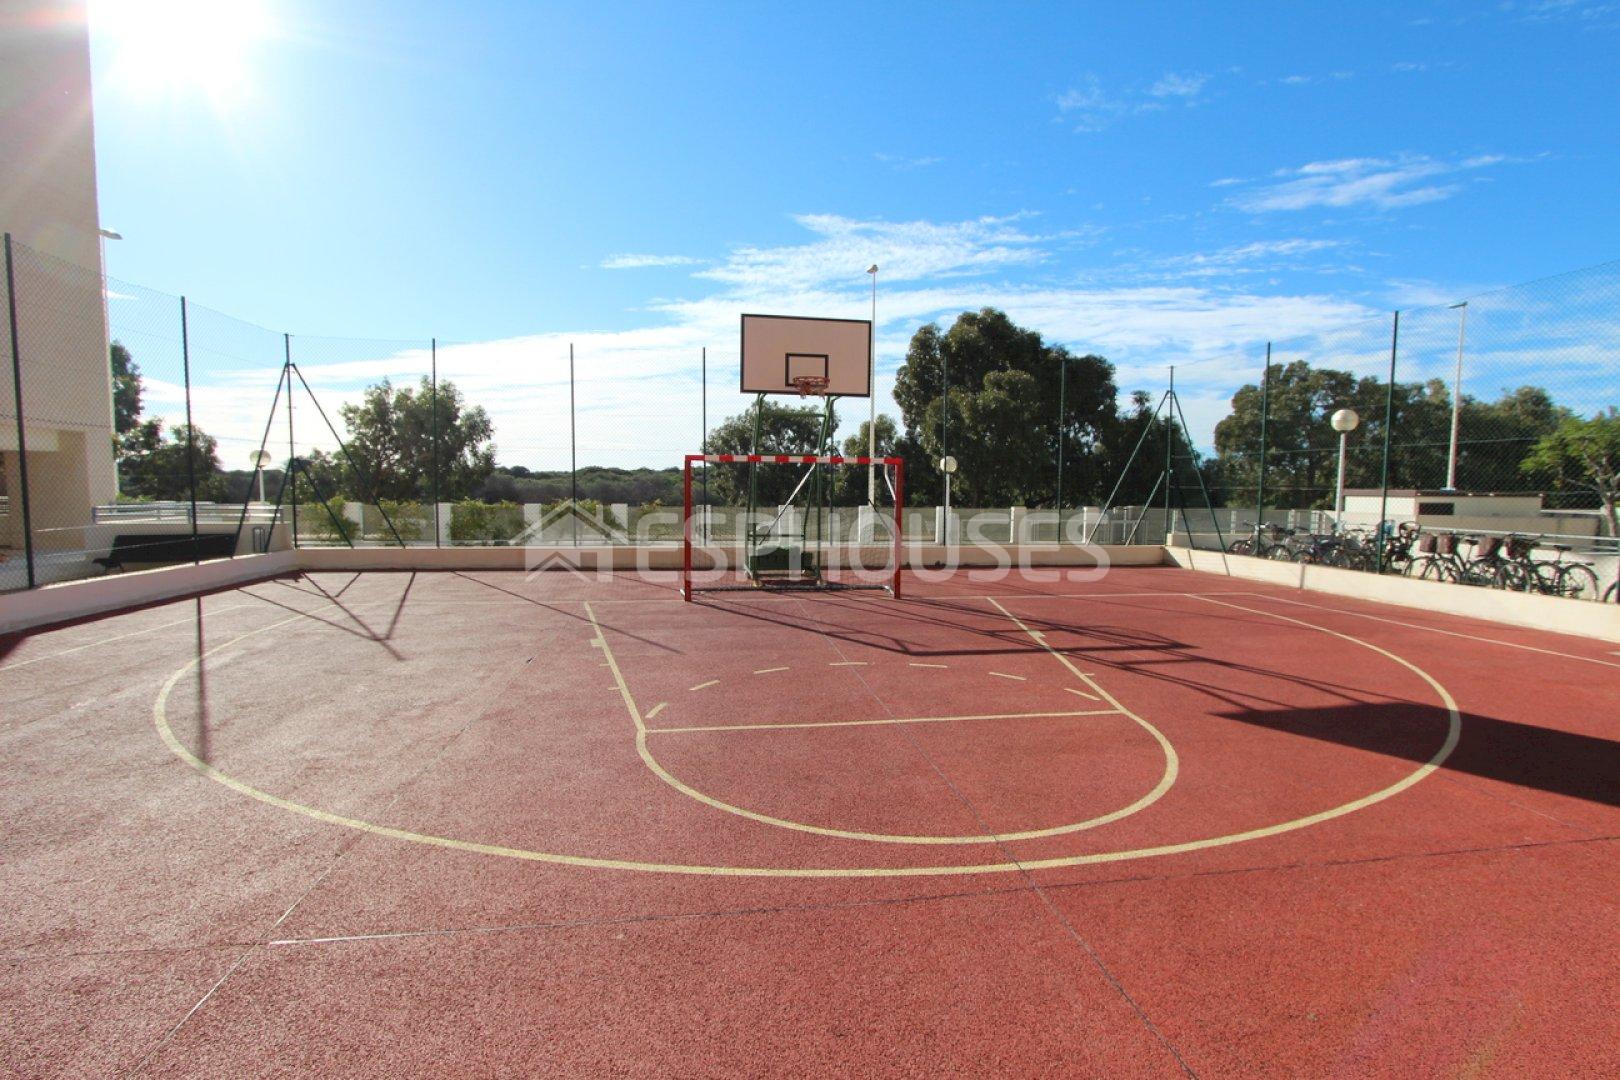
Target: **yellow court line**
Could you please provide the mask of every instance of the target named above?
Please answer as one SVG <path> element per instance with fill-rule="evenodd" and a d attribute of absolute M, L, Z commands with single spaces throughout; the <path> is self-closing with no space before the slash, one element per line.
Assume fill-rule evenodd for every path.
<path fill-rule="evenodd" d="M 659 702 L 650 709 L 647 713 L 645 719 L 649 720 L 663 710 L 667 704 L 666 702 Z"/>
<path fill-rule="evenodd" d="M 1596 658 L 1450 630 L 1321 604 L 1315 604 L 1289 598 L 1263 593 L 1245 593 L 1245 595 L 1318 610 L 1333 612 L 1463 639 L 1496 645 L 1610 667 L 1620 667 L 1617 663 Z M 1620 657 L 1620 651 L 1613 654 Z M 1200 595 L 1199 599 L 1209 599 Z"/>
<path fill-rule="evenodd" d="M 1125 808 L 1082 821 L 1046 828 L 1001 833 L 947 836 L 886 834 L 832 828 L 770 816 L 722 801 L 685 783 L 666 769 L 652 754 L 647 741 L 648 729 L 617 663 L 604 631 L 597 621 L 590 603 L 585 601 L 584 610 L 599 633 L 596 642 L 610 662 L 618 688 L 636 729 L 636 749 L 645 764 L 659 778 L 686 795 L 713 808 L 764 824 L 786 829 L 842 839 L 884 843 L 927 845 L 981 844 L 1047 837 L 1087 830 L 1119 819 L 1158 799 L 1169 786 L 1164 778 L 1148 795 Z M 1175 768 L 1174 751 L 1170 750 L 1166 757 L 1165 778 L 1173 779 Z M 1146 722 L 1131 714 L 1131 719 L 1158 735 Z M 1159 734 L 1162 745 L 1169 746 Z M 1121 711 L 1126 711 L 1111 701 Z"/>
<path fill-rule="evenodd" d="M 988 674 L 1006 679 L 1021 681 L 1027 681 L 1026 677 L 1014 674 L 1010 674 L 997 671 L 989 671 Z M 1038 637 L 1036 640 L 1039 641 Z"/>
<path fill-rule="evenodd" d="M 788 666 L 782 666 L 763 669 L 759 669 L 752 672 L 755 675 L 759 675 L 784 671 L 789 670 Z"/>
<path fill-rule="evenodd" d="M 1227 604 L 1232 607 L 1314 629 L 1379 653 L 1420 676 L 1437 693 L 1449 715 L 1448 736 L 1439 751 L 1423 766 L 1390 785 L 1360 798 L 1318 813 L 1254 829 L 1183 842 L 1019 861 L 899 866 L 739 866 L 616 859 L 509 847 L 421 833 L 343 816 L 276 796 L 235 778 L 197 757 L 177 739 L 168 721 L 166 704 L 177 683 L 203 660 L 250 637 L 307 616 L 300 614 L 230 639 L 182 665 L 167 680 L 152 703 L 152 722 L 161 740 L 174 755 L 203 776 L 235 792 L 271 806 L 315 820 L 374 835 L 474 854 L 585 868 L 708 876 L 829 879 L 998 874 L 1117 862 L 1182 854 L 1276 836 L 1347 815 L 1404 792 L 1440 767 L 1457 745 L 1461 726 L 1460 710 L 1448 690 L 1429 674 L 1402 657 L 1353 636 L 1268 611 Z M 613 667 L 624 701 L 638 732 L 638 750 L 644 741 L 645 728 L 614 661 Z M 584 603 L 587 616 L 597 624 L 589 602 Z M 601 646 L 612 661 L 604 638 Z M 654 772 L 663 771 L 653 762 Z"/>
<path fill-rule="evenodd" d="M 715 679 L 714 680 L 710 680 L 689 688 L 689 691 L 698 691 L 718 684 L 721 680 Z"/>
<path fill-rule="evenodd" d="M 936 717 L 890 718 L 843 721 L 766 723 L 759 724 L 709 725 L 674 728 L 649 728 L 648 734 L 679 734 L 688 733 L 804 729 L 873 726 L 961 721 L 1004 720 L 1111 715 L 1117 714 L 1119 710 L 1106 709 L 998 714 L 978 714 Z M 647 719 L 651 718 L 654 712 L 648 712 Z"/>

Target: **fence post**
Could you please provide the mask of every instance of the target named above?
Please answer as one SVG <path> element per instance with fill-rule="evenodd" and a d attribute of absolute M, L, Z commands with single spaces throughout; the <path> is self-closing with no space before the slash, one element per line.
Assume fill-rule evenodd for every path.
<path fill-rule="evenodd" d="M 1385 547 L 1384 540 L 1386 532 L 1390 461 L 1394 407 L 1400 312 L 1396 310 L 1393 315 L 1389 378 L 1387 390 L 1382 462 L 1380 516 L 1377 551 L 1378 551 L 1377 572 L 1383 573 Z"/>
<path fill-rule="evenodd" d="M 185 296 L 180 296 L 182 359 L 187 431 L 186 450 L 188 489 L 190 505 L 190 521 L 193 561 L 194 565 L 200 563 L 198 538 L 197 499 L 195 468 L 195 432 L 192 414 L 192 402 L 189 357 L 189 339 L 187 302 Z"/>
<path fill-rule="evenodd" d="M 569 361 L 570 389 L 570 441 L 571 513 L 573 545 L 578 547 L 578 517 L 579 513 L 577 479 L 577 452 L 575 398 L 575 377 L 574 346 L 570 342 Z"/>
<path fill-rule="evenodd" d="M 4 247 L 9 333 L 12 361 L 20 485 L 21 491 L 22 525 L 24 537 L 27 587 L 32 588 L 36 585 L 35 555 L 32 538 L 30 496 L 27 468 L 27 453 L 22 388 L 12 235 L 8 232 L 4 236 Z"/>
<path fill-rule="evenodd" d="M 707 379 L 706 346 L 701 347 L 701 395 L 700 416 L 702 427 L 700 443 L 701 452 L 707 457 L 708 451 L 708 432 L 706 415 L 707 397 Z M 702 462 L 702 488 L 703 506 L 699 516 L 700 527 L 699 532 L 700 538 L 703 542 L 708 543 L 709 509 L 707 478 L 707 461 Z"/>
<path fill-rule="evenodd" d="M 1057 470 L 1056 498 L 1055 503 L 1060 523 L 1063 504 L 1064 463 L 1066 436 L 1066 383 L 1067 357 L 1062 357 L 1059 362 L 1060 370 L 1060 387 L 1058 417 L 1059 432 Z M 1061 523 L 1059 527 L 1061 535 Z"/>
<path fill-rule="evenodd" d="M 1264 499 L 1268 424 L 1269 416 L 1269 381 L 1271 362 L 1272 344 L 1268 341 L 1266 346 L 1265 369 L 1263 375 L 1261 391 L 1261 411 L 1257 495 L 1257 525 L 1260 530 L 1257 536 L 1264 533 Z M 1258 549 L 1258 538 L 1256 544 Z"/>
<path fill-rule="evenodd" d="M 1173 539 L 1173 514 L 1171 500 L 1171 491 L 1173 483 L 1173 446 L 1175 426 L 1174 418 L 1167 408 L 1165 413 L 1166 439 L 1165 470 L 1165 521 L 1166 545 Z M 1174 365 L 1169 368 L 1169 382 L 1166 397 L 1167 403 L 1175 399 L 1174 378 Z"/>
<path fill-rule="evenodd" d="M 291 378 L 292 365 L 290 357 L 290 334 L 284 332 L 284 368 L 288 394 L 288 436 L 289 440 L 288 479 L 291 485 L 290 502 L 290 526 L 289 547 L 297 549 L 298 518 L 296 460 L 293 414 L 294 396 Z"/>
<path fill-rule="evenodd" d="M 431 454 L 432 475 L 431 480 L 432 496 L 434 507 L 434 531 L 435 547 L 441 547 L 439 450 L 437 373 L 436 360 L 436 337 L 430 340 L 431 370 L 431 420 L 430 424 L 432 445 Z"/>

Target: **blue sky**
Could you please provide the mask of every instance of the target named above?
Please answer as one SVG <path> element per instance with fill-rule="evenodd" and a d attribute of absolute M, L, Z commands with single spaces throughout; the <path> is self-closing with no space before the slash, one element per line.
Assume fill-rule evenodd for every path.
<path fill-rule="evenodd" d="M 918 324 L 990 302 L 1068 346 L 1103 353 L 1121 365 L 1123 389 L 1159 387 L 1167 364 L 1195 362 L 1195 412 L 1211 419 L 1266 339 L 1310 334 L 1399 307 L 1438 303 L 1619 256 L 1620 3 L 1551 0 L 1474 4 L 539 4 L 260 0 L 250 27 L 206 24 L 178 46 L 110 14 L 111 1 L 93 6 L 102 219 L 127 237 L 108 247 L 110 273 L 294 334 L 464 341 L 462 384 L 538 411 L 573 340 L 595 376 L 624 375 L 621 417 L 676 415 L 697 347 L 730 376 L 741 309 L 863 317 L 869 262 L 880 263 L 880 386 Z M 400 366 L 370 355 L 328 372 L 334 394 Z M 711 399 L 711 416 L 736 410 L 730 394 Z M 662 379 L 681 388 L 660 405 Z"/>

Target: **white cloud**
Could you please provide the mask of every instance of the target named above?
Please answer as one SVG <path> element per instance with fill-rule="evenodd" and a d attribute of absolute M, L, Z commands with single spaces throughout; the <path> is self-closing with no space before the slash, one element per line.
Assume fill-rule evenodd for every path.
<path fill-rule="evenodd" d="M 1118 366 L 1121 391 L 1162 388 L 1168 364 L 1190 364 L 1186 387 L 1214 402 L 1252 374 L 1254 343 L 1320 332 L 1367 315 L 1362 305 L 1319 294 L 1274 295 L 1198 280 L 1101 285 L 1064 281 L 1018 284 L 1008 275 L 1035 266 L 1073 236 L 1036 234 L 1021 215 L 949 221 L 890 222 L 821 214 L 797 217 L 804 239 L 771 247 L 738 247 L 718 264 L 689 278 L 697 294 L 648 303 L 646 325 L 611 332 L 557 331 L 483 342 L 438 345 L 438 374 L 492 414 L 500 462 L 544 469 L 567 468 L 569 446 L 569 348 L 575 351 L 578 461 L 623 466 L 672 464 L 699 445 L 704 404 L 700 358 L 707 347 L 707 415 L 711 425 L 745 406 L 735 391 L 738 315 L 747 309 L 865 319 L 871 303 L 866 265 L 879 262 L 878 385 L 890 386 L 911 335 L 923 322 L 949 323 L 959 312 L 993 305 L 1057 343 L 1106 355 Z M 235 467 L 259 442 L 277 373 L 279 336 L 266 334 L 262 349 L 236 351 L 256 359 L 205 365 L 196 381 L 197 424 L 221 440 L 221 459 Z M 382 377 L 413 385 L 429 370 L 426 346 L 295 338 L 296 358 L 331 418 Z M 1283 238 L 1181 257 L 1180 269 L 1191 275 L 1327 251 L 1330 241 Z M 300 391 L 299 450 L 335 448 Z M 150 383 L 152 411 L 176 420 L 181 396 Z M 885 395 L 878 407 L 894 416 L 892 400 Z M 1221 358 L 1245 349 L 1237 362 Z"/>
<path fill-rule="evenodd" d="M 924 168 L 941 163 L 944 159 L 938 156 L 920 156 L 914 157 L 878 152 L 873 155 L 875 160 L 896 170 L 907 170 Z"/>
<path fill-rule="evenodd" d="M 1300 268 L 1299 257 L 1346 246 L 1343 240 L 1290 238 L 1281 240 L 1257 241 L 1207 252 L 1166 257 L 1153 264 L 1157 271 L 1171 277 L 1188 278 L 1224 276 L 1241 273 L 1273 272 L 1285 268 Z"/>
<path fill-rule="evenodd" d="M 1197 98 L 1210 77 L 1200 74 L 1188 74 L 1166 73 L 1151 86 L 1148 91 L 1149 95 L 1160 98 L 1174 97 L 1179 98 Z"/>
<path fill-rule="evenodd" d="M 626 253 L 613 255 L 606 258 L 600 264 L 601 268 L 611 270 L 671 267 L 699 264 L 701 260 L 687 256 Z"/>
<path fill-rule="evenodd" d="M 1037 263 L 1045 256 L 1040 243 L 1046 239 L 1017 227 L 1023 215 L 980 218 L 948 223 L 858 220 L 831 214 L 796 215 L 795 222 L 815 236 L 810 242 L 766 248 L 744 247 L 735 249 L 721 265 L 697 273 L 698 277 L 720 282 L 746 294 L 862 282 L 867 265 L 878 263 L 882 282 L 908 281 L 926 277 L 979 275 L 1007 267 Z"/>
<path fill-rule="evenodd" d="M 1098 132 L 1129 116 L 1164 110 L 1167 102 L 1179 100 L 1190 107 L 1197 104 L 1210 77 L 1202 74 L 1166 72 L 1145 89 L 1129 87 L 1119 91 L 1107 91 L 1097 75 L 1089 72 L 1055 99 L 1060 119 L 1071 124 L 1076 132 Z"/>
<path fill-rule="evenodd" d="M 1365 205 L 1378 210 L 1391 210 L 1449 198 L 1462 189 L 1463 174 L 1503 162 L 1502 155 L 1482 155 L 1459 161 L 1447 161 L 1423 155 L 1407 155 L 1391 158 L 1351 158 L 1314 162 L 1274 174 L 1281 181 L 1235 195 L 1230 202 L 1239 209 L 1254 212 L 1299 210 L 1314 207 L 1343 208 Z"/>

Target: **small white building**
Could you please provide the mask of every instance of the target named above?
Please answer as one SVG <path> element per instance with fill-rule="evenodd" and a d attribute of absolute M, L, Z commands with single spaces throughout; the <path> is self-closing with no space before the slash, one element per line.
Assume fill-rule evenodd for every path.
<path fill-rule="evenodd" d="M 1449 491 L 1434 489 L 1390 489 L 1383 516 L 1394 522 L 1414 521 L 1426 529 L 1596 536 L 1601 523 L 1598 514 L 1575 511 L 1545 511 L 1541 494 Z M 1377 525 L 1384 496 L 1380 489 L 1346 489 L 1344 519 L 1347 525 Z"/>

